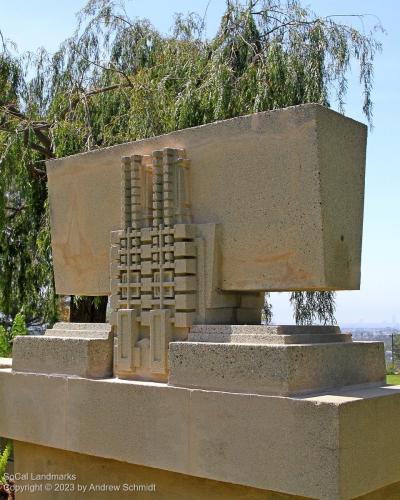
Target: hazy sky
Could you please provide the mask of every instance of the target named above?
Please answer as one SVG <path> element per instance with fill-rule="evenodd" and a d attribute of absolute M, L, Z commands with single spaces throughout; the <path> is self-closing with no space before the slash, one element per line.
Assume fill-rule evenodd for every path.
<path fill-rule="evenodd" d="M 369 133 L 368 143 L 362 274 L 361 291 L 337 292 L 337 318 L 340 323 L 400 323 L 399 293 L 400 275 L 399 267 L 400 249 L 400 207 L 399 184 L 400 179 L 398 141 L 400 142 L 399 126 L 400 108 L 399 90 L 400 86 L 400 31 L 398 27 L 400 12 L 400 2 L 396 0 L 314 0 L 305 3 L 320 15 L 341 14 L 375 14 L 388 32 L 381 37 L 384 45 L 383 53 L 377 56 L 375 67 L 374 102 L 374 130 Z M 85 4 L 85 0 L 43 0 L 36 2 L 29 0 L 0 0 L 0 28 L 5 36 L 15 41 L 20 50 L 34 50 L 42 45 L 51 51 L 55 50 L 60 42 L 71 34 L 75 23 L 75 13 Z M 203 15 L 209 0 L 137 0 L 127 2 L 128 12 L 133 16 L 148 18 L 158 29 L 168 32 L 175 12 L 195 11 Z M 357 84 L 357 74 L 350 79 L 356 83 L 347 97 L 346 114 L 351 117 L 366 122 L 361 112 L 361 91 Z M 292 313 L 285 294 L 274 294 L 274 322 L 292 323 Z M 214 35 L 225 4 L 224 0 L 210 0 L 207 15 L 208 35 Z M 349 17 L 348 22 L 352 22 L 359 30 L 364 28 L 358 20 Z M 372 17 L 368 24 L 374 23 Z"/>

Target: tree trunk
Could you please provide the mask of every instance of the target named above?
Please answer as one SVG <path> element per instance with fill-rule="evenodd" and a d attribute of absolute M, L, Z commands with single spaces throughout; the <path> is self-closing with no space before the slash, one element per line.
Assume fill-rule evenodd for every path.
<path fill-rule="evenodd" d="M 107 296 L 103 297 L 97 297 L 83 296 L 78 299 L 74 296 L 71 296 L 70 311 L 70 322 L 85 323 L 105 323 L 106 321 Z"/>

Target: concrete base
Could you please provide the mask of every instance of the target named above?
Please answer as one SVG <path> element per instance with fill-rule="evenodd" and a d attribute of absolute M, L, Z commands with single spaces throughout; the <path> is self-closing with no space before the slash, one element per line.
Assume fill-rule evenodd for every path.
<path fill-rule="evenodd" d="M 17 336 L 14 340 L 13 347 L 12 370 L 20 372 L 74 375 L 89 378 L 102 378 L 112 376 L 113 368 L 113 339 L 110 325 L 102 323 L 96 324 L 74 323 L 56 323 L 52 329 L 46 331 L 45 335 L 37 336 Z"/>
<path fill-rule="evenodd" d="M 234 392 L 289 396 L 347 386 L 365 384 L 383 384 L 385 380 L 385 366 L 383 352 L 383 344 L 379 342 L 365 342 L 299 345 L 268 345 L 199 343 L 187 342 L 172 342 L 170 346 L 170 364 L 169 385 Z"/>
<path fill-rule="evenodd" d="M 12 439 L 118 461 L 265 490 L 277 492 L 326 500 L 350 499 L 377 490 L 400 480 L 400 434 L 394 431 L 398 425 L 400 402 L 400 387 L 387 387 L 339 390 L 300 397 L 265 396 L 171 387 L 165 384 L 111 379 L 91 380 L 74 377 L 19 373 L 4 368 L 0 373 L 0 434 Z M 103 469 L 102 481 L 107 482 L 109 469 Z"/>
<path fill-rule="evenodd" d="M 16 458 L 15 471 L 18 477 L 24 476 L 16 482 L 18 493 L 18 500 L 71 499 L 83 497 L 87 500 L 131 498 L 151 498 L 155 500 L 188 500 L 192 499 L 229 500 L 287 500 L 304 498 L 227 483 L 121 462 L 15 441 L 14 445 Z M 76 479 L 34 479 L 42 474 L 65 475 L 67 472 Z M 51 485 L 52 491 L 45 491 Z"/>
<path fill-rule="evenodd" d="M 363 384 L 381 384 L 385 382 L 385 373 L 384 344 L 379 342 L 351 342 L 351 335 L 341 334 L 339 327 L 323 326 L 273 326 L 251 325 L 196 325 L 191 328 L 187 342 L 171 342 L 169 353 L 169 385 L 224 391 L 288 396 L 339 387 Z"/>
<path fill-rule="evenodd" d="M 88 500 L 116 498 L 139 498 L 149 496 L 158 500 L 178 499 L 183 500 L 221 500 L 301 500 L 307 498 L 227 483 L 121 462 L 15 441 L 14 445 L 16 457 L 15 472 L 19 478 L 16 482 L 19 500 L 68 499 L 83 497 Z M 400 483 L 396 483 L 357 498 L 359 500 L 398 500 L 400 492 Z M 61 476 L 68 473 L 76 479 L 53 479 L 56 475 Z M 44 473 L 47 478 L 36 479 Z M 47 479 L 50 474 L 54 475 L 52 479 Z M 52 491 L 46 491 L 50 486 Z"/>
<path fill-rule="evenodd" d="M 133 498 L 150 497 L 159 500 L 202 500 L 206 498 L 210 500 L 304 500 L 308 497 L 286 494 L 227 483 L 121 462 L 15 441 L 14 445 L 16 458 L 15 471 L 19 478 L 15 483 L 18 490 L 18 500 L 73 499 L 81 496 L 87 500 Z M 357 500 L 398 500 L 400 493 L 400 483 L 396 483 L 357 498 Z M 62 476 L 68 473 L 76 479 L 47 479 L 49 474 Z M 41 474 L 47 474 L 45 479 L 37 479 Z"/>

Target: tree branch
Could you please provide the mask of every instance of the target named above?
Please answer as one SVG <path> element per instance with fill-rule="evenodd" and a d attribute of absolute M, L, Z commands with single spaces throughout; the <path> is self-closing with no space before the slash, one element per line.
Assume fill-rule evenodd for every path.
<path fill-rule="evenodd" d="M 27 205 L 22 205 L 19 207 L 5 206 L 5 209 L 14 213 L 11 214 L 6 216 L 8 220 L 12 220 L 24 210 L 27 208 Z"/>
<path fill-rule="evenodd" d="M 112 71 L 117 73 L 121 75 L 126 80 L 128 85 L 133 89 L 133 85 L 128 76 L 125 72 L 116 67 L 115 64 L 111 63 L 112 67 L 108 67 L 96 62 L 89 59 L 78 50 L 75 44 L 72 47 L 73 50 L 83 58 L 86 62 L 102 69 L 105 71 Z"/>
<path fill-rule="evenodd" d="M 122 21 L 126 23 L 131 28 L 135 27 L 134 26 L 134 24 L 129 21 L 125 18 L 122 17 L 115 14 L 111 14 L 110 17 L 114 17 L 114 18 Z"/>
<path fill-rule="evenodd" d="M 40 145 L 35 143 L 31 143 L 30 145 L 29 143 L 29 147 L 39 152 L 44 155 L 46 159 L 50 159 L 55 157 L 54 153 L 49 149 Z"/>
<path fill-rule="evenodd" d="M 26 128 L 25 126 L 24 132 L 29 129 L 32 129 L 35 135 L 38 140 L 42 145 L 32 144 L 31 147 L 44 154 L 49 158 L 54 156 L 51 147 L 51 140 L 41 130 L 45 124 L 48 129 L 50 124 L 43 122 L 33 122 L 13 104 L 2 105 L 4 112 L 26 123 Z M 34 127 L 30 124 L 34 123 Z"/>
<path fill-rule="evenodd" d="M 108 86 L 100 88 L 96 88 L 89 91 L 83 92 L 84 97 L 89 97 L 93 96 L 120 88 L 128 87 L 127 83 L 123 84 L 115 84 Z M 58 117 L 58 120 L 63 120 L 69 111 L 71 111 L 78 104 L 82 97 L 82 93 L 78 93 L 71 98 L 71 102 L 61 111 Z M 54 122 L 53 124 L 50 126 L 54 126 Z"/>
<path fill-rule="evenodd" d="M 126 83 L 124 84 L 115 84 L 105 87 L 91 90 L 87 92 L 85 92 L 85 95 L 88 97 L 113 90 L 120 88 L 128 87 L 128 84 Z M 130 86 L 132 85 L 130 81 Z"/>
<path fill-rule="evenodd" d="M 43 145 L 47 150 L 52 152 L 52 146 L 50 138 L 46 135 L 39 129 L 35 128 L 33 128 L 33 131 L 36 137 Z"/>

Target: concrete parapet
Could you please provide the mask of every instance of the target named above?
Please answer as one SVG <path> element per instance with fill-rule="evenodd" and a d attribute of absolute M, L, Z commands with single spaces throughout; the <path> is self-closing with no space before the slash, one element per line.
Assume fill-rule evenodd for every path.
<path fill-rule="evenodd" d="M 3 368 L 0 372 L 0 434 L 12 439 L 94 456 L 210 479 L 323 500 L 348 500 L 399 481 L 400 435 L 392 430 L 398 425 L 398 410 L 400 402 L 400 387 L 385 387 L 341 389 L 299 397 L 268 396 L 172 387 L 159 383 L 112 379 L 90 380 L 74 377 L 18 373 Z"/>

